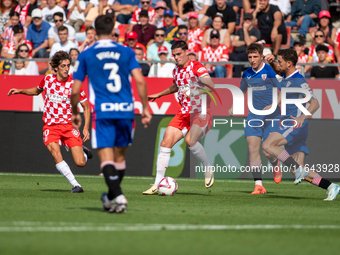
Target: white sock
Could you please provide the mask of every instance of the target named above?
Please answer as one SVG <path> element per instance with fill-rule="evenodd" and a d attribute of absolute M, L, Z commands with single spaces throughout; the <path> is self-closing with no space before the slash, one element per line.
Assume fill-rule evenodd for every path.
<path fill-rule="evenodd" d="M 85 159 L 86 163 L 88 159 L 88 158 L 86 153 L 84 152 L 83 152 Z"/>
<path fill-rule="evenodd" d="M 81 186 L 76 180 L 71 170 L 68 165 L 65 161 L 63 161 L 57 164 L 56 165 L 57 170 L 66 178 L 73 187 L 78 186 L 82 187 Z"/>
<path fill-rule="evenodd" d="M 160 147 L 160 152 L 158 156 L 157 163 L 157 171 L 155 180 L 154 184 L 157 185 L 158 185 L 161 180 L 165 177 L 165 173 L 167 168 L 169 164 L 171 153 L 171 148 Z"/>
<path fill-rule="evenodd" d="M 190 150 L 197 159 L 198 160 L 200 161 L 205 169 L 209 169 L 207 168 L 211 165 L 210 164 L 206 155 L 206 153 L 203 146 L 198 142 L 195 142 L 197 143 L 190 147 L 189 148 Z"/>
<path fill-rule="evenodd" d="M 263 186 L 262 180 L 256 180 L 255 183 L 255 185 L 258 185 Z"/>

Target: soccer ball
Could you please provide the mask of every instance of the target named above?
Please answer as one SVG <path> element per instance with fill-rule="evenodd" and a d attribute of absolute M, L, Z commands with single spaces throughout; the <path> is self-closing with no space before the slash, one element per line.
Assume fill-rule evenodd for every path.
<path fill-rule="evenodd" d="M 158 186 L 158 191 L 160 195 L 166 196 L 170 196 L 174 194 L 177 190 L 178 189 L 178 185 L 174 178 L 168 177 L 164 177 L 160 182 Z"/>

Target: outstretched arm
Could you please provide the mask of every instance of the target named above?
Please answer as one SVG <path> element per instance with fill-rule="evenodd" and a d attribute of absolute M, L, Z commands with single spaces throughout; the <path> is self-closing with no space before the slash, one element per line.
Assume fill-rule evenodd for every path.
<path fill-rule="evenodd" d="M 171 86 L 164 90 L 158 93 L 150 95 L 148 95 L 148 100 L 150 100 L 155 101 L 156 99 L 161 97 L 167 95 L 174 93 L 176 93 L 178 90 L 177 86 L 175 85 L 177 84 L 172 84 Z"/>
<path fill-rule="evenodd" d="M 33 88 L 25 89 L 17 89 L 13 88 L 8 92 L 8 96 L 14 95 L 17 94 L 21 94 L 31 96 L 35 96 L 40 94 L 43 90 L 41 90 L 36 87 L 31 87 Z"/>

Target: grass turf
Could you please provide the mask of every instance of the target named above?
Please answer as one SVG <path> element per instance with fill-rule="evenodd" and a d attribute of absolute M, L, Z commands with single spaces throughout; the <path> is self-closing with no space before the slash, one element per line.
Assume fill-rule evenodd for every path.
<path fill-rule="evenodd" d="M 290 254 L 294 253 L 307 254 L 337 252 L 339 246 L 337 238 L 340 233 L 339 200 L 328 202 L 322 200 L 326 197 L 325 191 L 308 183 L 303 183 L 298 186 L 293 185 L 291 181 L 282 181 L 279 185 L 271 181 L 263 182 L 268 193 L 260 196 L 249 195 L 254 187 L 253 181 L 225 180 L 217 180 L 211 189 L 206 190 L 202 179 L 177 179 L 179 191 L 173 197 L 151 196 L 144 196 L 140 193 L 148 188 L 153 178 L 126 177 L 121 185 L 129 203 L 127 213 L 119 215 L 104 213 L 101 208 L 100 194 L 107 189 L 101 176 L 75 176 L 86 191 L 82 194 L 68 194 L 71 187 L 61 175 L 0 174 L 0 254 L 98 254 L 102 253 L 125 254 L 151 254 L 155 253 L 170 254 Z"/>

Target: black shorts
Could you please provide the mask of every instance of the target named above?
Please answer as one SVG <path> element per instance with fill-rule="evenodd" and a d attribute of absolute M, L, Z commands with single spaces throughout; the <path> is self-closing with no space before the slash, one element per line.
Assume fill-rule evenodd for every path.
<path fill-rule="evenodd" d="M 271 30 L 261 30 L 261 40 L 265 40 L 266 44 L 272 44 L 271 39 Z M 286 44 L 287 42 L 287 32 L 282 32 L 278 31 L 278 34 L 282 34 L 282 40 L 281 44 Z"/>

